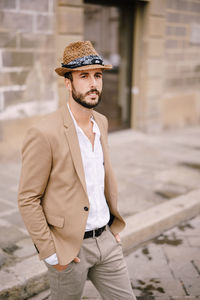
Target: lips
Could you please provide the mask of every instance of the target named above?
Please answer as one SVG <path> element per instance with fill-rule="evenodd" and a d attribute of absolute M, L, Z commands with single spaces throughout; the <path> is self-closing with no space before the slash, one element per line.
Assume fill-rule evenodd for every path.
<path fill-rule="evenodd" d="M 100 95 L 99 91 L 95 89 L 93 89 L 89 91 L 85 94 L 88 95 Z"/>

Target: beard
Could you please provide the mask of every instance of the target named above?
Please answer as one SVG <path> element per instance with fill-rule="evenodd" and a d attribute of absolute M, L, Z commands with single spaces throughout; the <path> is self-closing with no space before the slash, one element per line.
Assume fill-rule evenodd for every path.
<path fill-rule="evenodd" d="M 77 92 L 74 87 L 72 83 L 72 96 L 75 101 L 82 106 L 86 108 L 91 109 L 95 107 L 100 103 L 101 99 L 101 97 L 102 93 L 101 93 L 96 89 L 92 89 L 84 94 Z M 91 93 L 94 93 L 95 91 L 98 96 L 98 97 L 95 103 L 89 103 L 85 100 L 86 96 L 87 96 Z"/>

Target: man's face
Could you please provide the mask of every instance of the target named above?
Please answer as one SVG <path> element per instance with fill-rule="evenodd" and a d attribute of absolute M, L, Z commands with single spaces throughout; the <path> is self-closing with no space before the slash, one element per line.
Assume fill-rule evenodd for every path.
<path fill-rule="evenodd" d="M 100 69 L 93 69 L 95 70 L 79 71 L 73 71 L 72 74 L 73 80 L 71 83 L 71 91 L 73 99 L 78 103 L 84 107 L 91 109 L 97 106 L 101 99 L 102 87 L 102 70 Z"/>

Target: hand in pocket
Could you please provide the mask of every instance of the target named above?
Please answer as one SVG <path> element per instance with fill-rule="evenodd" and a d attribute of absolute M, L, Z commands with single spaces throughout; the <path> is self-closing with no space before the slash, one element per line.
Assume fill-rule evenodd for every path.
<path fill-rule="evenodd" d="M 69 264 L 65 265 L 63 265 L 57 264 L 52 266 L 58 271 L 62 271 L 66 269 L 67 269 L 68 265 Z M 77 257 L 75 257 L 73 261 L 76 263 L 79 263 L 80 261 L 81 260 Z"/>

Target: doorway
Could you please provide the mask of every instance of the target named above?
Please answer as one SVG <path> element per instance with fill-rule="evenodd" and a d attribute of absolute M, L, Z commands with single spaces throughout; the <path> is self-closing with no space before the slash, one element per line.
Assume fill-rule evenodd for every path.
<path fill-rule="evenodd" d="M 113 65 L 113 70 L 105 71 L 103 77 L 103 89 L 102 100 L 96 110 L 105 115 L 109 121 L 109 129 L 110 131 L 122 129 L 130 127 L 130 115 L 131 109 L 130 105 L 131 101 L 131 82 L 133 46 L 133 26 L 134 4 L 122 5 L 118 4 L 118 1 L 111 1 L 113 5 L 107 5 L 107 1 L 94 1 L 86 0 L 84 3 L 84 40 L 90 40 L 99 54 L 103 57 L 105 64 L 109 63 Z"/>

